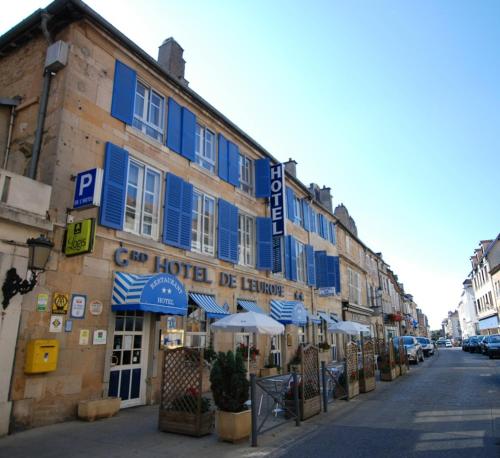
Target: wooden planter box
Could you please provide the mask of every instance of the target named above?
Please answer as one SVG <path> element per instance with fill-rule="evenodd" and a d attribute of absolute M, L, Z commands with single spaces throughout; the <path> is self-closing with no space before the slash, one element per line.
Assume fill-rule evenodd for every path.
<path fill-rule="evenodd" d="M 216 413 L 216 428 L 218 436 L 220 440 L 235 443 L 249 438 L 251 431 L 251 411 L 249 410 L 237 413 L 222 411 L 218 410 Z"/>
<path fill-rule="evenodd" d="M 267 377 L 274 376 L 278 375 L 278 369 L 277 367 L 273 367 L 271 368 L 264 368 L 260 369 L 260 377 Z"/>
<path fill-rule="evenodd" d="M 405 375 L 408 371 L 408 367 L 404 364 L 400 366 L 401 368 L 401 375 Z"/>
<path fill-rule="evenodd" d="M 160 431 L 182 434 L 199 437 L 205 435 L 210 434 L 212 431 L 214 415 L 213 411 L 202 413 L 199 421 L 197 414 L 181 411 L 160 411 L 159 418 L 159 427 Z"/>
<path fill-rule="evenodd" d="M 320 413 L 321 409 L 321 398 L 319 395 L 310 399 L 303 401 L 299 398 L 300 420 L 303 421 L 311 417 Z M 285 405 L 288 410 L 295 413 L 294 400 L 286 400 Z M 291 414 L 285 411 L 285 418 L 291 418 Z"/>
<path fill-rule="evenodd" d="M 394 380 L 397 376 L 396 375 L 396 369 L 394 368 L 392 368 L 390 372 L 386 372 L 380 371 L 380 379 L 383 381 L 390 381 Z"/>
<path fill-rule="evenodd" d="M 354 381 L 356 382 L 349 382 L 348 394 L 350 399 L 360 394 L 360 386 L 359 381 Z"/>
<path fill-rule="evenodd" d="M 373 377 L 364 378 L 364 377 L 360 378 L 359 383 L 359 390 L 361 393 L 365 393 L 374 390 L 376 386 L 375 377 L 373 376 Z"/>
<path fill-rule="evenodd" d="M 401 369 L 399 365 L 400 364 L 396 364 L 394 371 L 395 370 L 396 377 L 400 376 L 401 374 Z"/>

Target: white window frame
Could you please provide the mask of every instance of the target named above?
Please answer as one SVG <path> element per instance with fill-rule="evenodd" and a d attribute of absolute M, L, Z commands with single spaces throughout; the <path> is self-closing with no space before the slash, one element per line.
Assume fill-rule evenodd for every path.
<path fill-rule="evenodd" d="M 307 266 L 306 255 L 305 244 L 295 239 L 296 245 L 296 253 L 297 275 L 297 281 L 303 283 L 307 283 Z"/>
<path fill-rule="evenodd" d="M 196 163 L 209 172 L 215 174 L 216 168 L 216 136 L 214 132 L 201 124 L 197 123 L 196 126 L 196 132 L 195 151 Z"/>
<path fill-rule="evenodd" d="M 215 233 L 216 201 L 214 197 L 194 187 L 193 195 L 192 226 L 191 224 L 192 235 L 191 250 L 195 252 L 212 256 L 215 256 L 216 237 Z M 197 197 L 201 203 L 200 207 L 195 208 L 194 198 Z M 212 213 L 207 215 L 206 211 L 211 202 Z"/>
<path fill-rule="evenodd" d="M 255 217 L 239 211 L 238 220 L 238 262 L 240 265 L 254 267 L 256 262 L 256 222 Z"/>
<path fill-rule="evenodd" d="M 137 81 L 134 97 L 134 109 L 133 126 L 147 135 L 162 143 L 163 143 L 164 139 L 165 102 L 165 98 L 159 93 L 141 81 Z M 152 121 L 153 113 L 153 108 L 157 108 L 159 116 L 159 121 L 156 123 Z M 139 96 L 143 101 L 142 110 L 139 110 L 138 103 Z M 144 88 L 144 95 L 139 93 L 139 88 Z M 158 98 L 158 104 L 153 103 L 155 98 Z"/>
<path fill-rule="evenodd" d="M 159 229 L 159 217 L 162 175 L 161 172 L 139 161 L 134 158 L 130 158 L 127 171 L 127 179 L 124 220 L 124 230 L 132 233 L 154 239 L 158 239 Z M 146 180 L 150 173 L 155 176 L 155 186 L 153 192 L 146 190 Z M 136 189 L 136 204 L 133 208 L 128 201 L 130 188 Z M 130 182 L 131 173 L 130 172 L 131 167 L 136 167 L 138 170 L 138 179 L 136 184 Z M 149 213 L 146 209 L 146 199 L 148 195 L 153 195 L 153 212 Z M 148 222 L 145 221 L 148 216 L 151 218 L 151 233 L 149 234 L 144 230 Z M 128 221 L 128 214 L 134 213 L 133 228 Z"/>
<path fill-rule="evenodd" d="M 240 189 L 246 193 L 250 195 L 254 195 L 254 161 L 245 155 L 240 153 L 239 162 L 239 173 Z"/>
<path fill-rule="evenodd" d="M 293 204 L 294 206 L 294 210 L 295 218 L 294 223 L 298 225 L 303 226 L 303 222 L 304 220 L 303 215 L 303 211 L 301 199 L 295 195 Z"/>
<path fill-rule="evenodd" d="M 307 329 L 305 325 L 303 326 L 299 326 L 297 327 L 298 337 L 298 344 L 306 344 L 307 342 Z"/>
<path fill-rule="evenodd" d="M 348 274 L 349 296 L 349 301 L 354 304 L 361 305 L 361 292 L 360 277 L 359 273 L 355 271 L 348 267 Z"/>
<path fill-rule="evenodd" d="M 193 348 L 207 348 L 209 344 L 210 319 L 207 317 L 206 312 L 190 299 L 188 307 L 188 311 L 186 318 L 185 346 Z M 200 331 L 188 331 L 188 324 L 189 320 L 200 323 Z M 202 318 L 199 321 L 196 317 L 190 318 L 190 316 L 197 314 Z M 188 312 L 190 308 L 192 311 Z"/>

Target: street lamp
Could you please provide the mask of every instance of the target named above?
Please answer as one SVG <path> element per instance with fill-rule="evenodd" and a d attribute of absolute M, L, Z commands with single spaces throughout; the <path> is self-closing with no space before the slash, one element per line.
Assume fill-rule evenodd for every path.
<path fill-rule="evenodd" d="M 50 252 L 54 244 L 42 234 L 36 238 L 31 238 L 26 241 L 29 249 L 28 266 L 28 271 L 31 272 L 31 280 L 23 279 L 17 274 L 16 268 L 12 268 L 7 271 L 5 280 L 2 286 L 3 297 L 2 305 L 5 310 L 8 306 L 11 298 L 19 293 L 23 295 L 33 290 L 37 283 L 37 277 L 39 272 L 43 272 L 49 258 Z"/>

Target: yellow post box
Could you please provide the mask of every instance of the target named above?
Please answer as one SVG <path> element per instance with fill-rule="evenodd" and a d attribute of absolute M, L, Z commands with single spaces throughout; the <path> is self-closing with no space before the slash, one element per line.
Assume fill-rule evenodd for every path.
<path fill-rule="evenodd" d="M 26 355 L 24 371 L 27 374 L 34 374 L 55 371 L 57 367 L 59 343 L 56 339 L 38 339 L 36 340 L 29 341 L 26 350 Z"/>

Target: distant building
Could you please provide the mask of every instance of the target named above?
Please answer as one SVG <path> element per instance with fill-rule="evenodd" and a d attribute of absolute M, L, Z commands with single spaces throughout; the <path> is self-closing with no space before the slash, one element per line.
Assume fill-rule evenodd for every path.
<path fill-rule="evenodd" d="M 466 279 L 463 283 L 463 288 L 459 304 L 457 310 L 462 331 L 462 337 L 465 338 L 478 334 L 478 320 L 475 306 L 474 293 L 471 279 Z"/>

